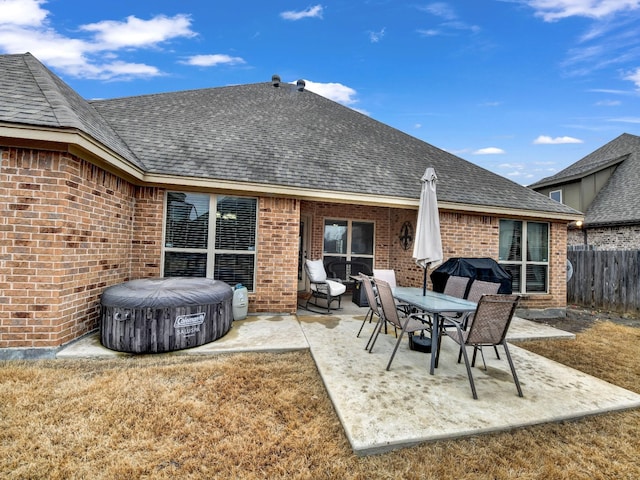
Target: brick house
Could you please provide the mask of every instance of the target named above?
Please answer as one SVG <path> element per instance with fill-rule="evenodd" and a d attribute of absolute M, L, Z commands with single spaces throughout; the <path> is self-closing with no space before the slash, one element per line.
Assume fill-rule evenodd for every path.
<path fill-rule="evenodd" d="M 0 55 L 0 209 L 0 262 L 0 358 L 42 357 L 98 327 L 100 296 L 105 287 L 136 278 L 179 275 L 206 276 L 248 286 L 251 312 L 296 313 L 298 291 L 307 289 L 300 265 L 303 257 L 362 261 L 378 268 L 394 268 L 401 284 L 421 285 L 422 271 L 412 262 L 409 234 L 415 226 L 421 177 L 426 167 L 434 167 L 438 175 L 438 197 L 445 259 L 454 256 L 496 258 L 514 275 L 514 290 L 524 293 L 524 307 L 563 309 L 566 304 L 565 268 L 567 224 L 581 218 L 579 212 L 368 117 L 304 89 L 304 84 L 282 84 L 275 75 L 271 82 L 96 101 L 85 100 L 31 55 Z"/>
<path fill-rule="evenodd" d="M 532 189 L 584 213 L 584 223 L 579 227 L 570 224 L 568 246 L 586 246 L 593 249 L 616 250 L 633 250 L 640 249 L 640 186 L 640 137 L 625 133 L 558 173 L 530 185 Z"/>

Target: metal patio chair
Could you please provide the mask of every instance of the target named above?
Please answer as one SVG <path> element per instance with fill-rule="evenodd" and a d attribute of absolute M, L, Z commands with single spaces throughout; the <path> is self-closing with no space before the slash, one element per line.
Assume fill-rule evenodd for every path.
<path fill-rule="evenodd" d="M 430 324 L 421 317 L 410 314 L 406 315 L 397 309 L 395 301 L 390 285 L 386 282 L 382 280 L 374 278 L 374 282 L 378 292 L 378 298 L 380 302 L 380 309 L 381 317 L 376 326 L 369 351 L 371 353 L 376 340 L 382 327 L 382 322 L 388 322 L 397 328 L 401 330 L 386 369 L 389 370 L 402 339 L 405 332 L 410 334 L 424 330 L 430 330 Z"/>
<path fill-rule="evenodd" d="M 310 283 L 311 296 L 307 300 L 305 308 L 308 308 L 309 304 L 320 308 L 324 307 L 316 302 L 319 298 L 327 301 L 327 313 L 331 313 L 331 305 L 334 301 L 338 301 L 338 309 L 341 309 L 341 295 L 346 292 L 346 286 L 338 281 L 328 279 L 322 260 L 310 260 L 306 259 L 304 267 Z M 314 302 L 310 302 L 313 297 Z"/>
<path fill-rule="evenodd" d="M 450 320 L 456 331 L 444 330 L 444 333 L 460 345 L 464 359 L 474 400 L 478 398 L 472 374 L 471 367 L 475 366 L 476 355 L 479 349 L 486 369 L 486 365 L 482 350 L 483 346 L 503 346 L 519 396 L 523 395 L 511 356 L 506 341 L 506 335 L 510 325 L 520 297 L 516 295 L 501 295 L 485 295 L 480 298 L 473 320 L 465 331 L 461 322 Z M 474 348 L 472 361 L 470 365 L 466 347 L 470 346 Z"/>

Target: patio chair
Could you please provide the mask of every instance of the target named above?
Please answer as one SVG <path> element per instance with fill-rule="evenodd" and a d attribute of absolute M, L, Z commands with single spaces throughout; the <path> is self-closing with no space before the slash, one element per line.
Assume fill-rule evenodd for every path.
<path fill-rule="evenodd" d="M 501 295 L 485 295 L 481 297 L 472 322 L 469 325 L 467 330 L 463 329 L 462 322 L 451 321 L 455 327 L 455 331 L 444 329 L 444 333 L 460 345 L 464 359 L 474 400 L 478 398 L 471 370 L 475 365 L 476 356 L 479 349 L 486 371 L 486 365 L 482 350 L 482 346 L 493 346 L 502 345 L 504 349 L 519 396 L 523 395 L 511 356 L 505 339 L 520 297 L 516 295 Z M 472 362 L 470 365 L 466 347 L 474 347 Z"/>
<path fill-rule="evenodd" d="M 382 280 L 388 283 L 391 288 L 396 288 L 397 284 L 395 272 L 393 269 L 373 269 L 373 278 Z M 396 305 L 403 313 L 408 314 L 410 313 L 410 307 L 408 304 L 396 301 Z"/>
<path fill-rule="evenodd" d="M 323 306 L 317 303 L 318 299 L 325 299 L 327 304 L 327 313 L 331 313 L 331 305 L 334 301 L 338 301 L 338 309 L 341 309 L 341 295 L 346 292 L 346 286 L 338 281 L 328 279 L 322 260 L 310 260 L 306 259 L 304 267 L 310 283 L 311 296 L 307 300 L 305 308 L 308 308 L 309 304 L 323 309 Z M 315 301 L 311 302 L 312 297 Z"/>
<path fill-rule="evenodd" d="M 368 319 L 370 324 L 373 319 L 374 315 L 380 318 L 379 307 L 378 301 L 374 292 L 372 282 L 372 278 L 364 274 L 360 274 L 361 285 L 365 292 L 368 301 L 369 309 L 367 313 L 357 334 L 358 338 Z"/>
<path fill-rule="evenodd" d="M 383 321 L 389 322 L 397 328 L 401 330 L 386 369 L 389 370 L 402 339 L 405 332 L 411 334 L 420 331 L 431 329 L 430 324 L 421 317 L 416 315 L 408 314 L 404 314 L 398 310 L 389 283 L 374 277 L 374 282 L 378 291 L 378 298 L 380 302 L 380 309 L 381 317 L 374 331 L 374 337 L 369 352 L 371 353 L 376 340 L 381 330 Z"/>
<path fill-rule="evenodd" d="M 465 298 L 465 294 L 470 279 L 466 277 L 452 275 L 448 278 L 443 292 L 444 294 L 460 298 Z"/>
<path fill-rule="evenodd" d="M 466 277 L 451 275 L 448 278 L 443 291 L 444 294 L 459 298 L 465 298 L 465 295 L 470 278 Z M 459 312 L 443 312 L 439 314 L 443 318 L 442 329 L 454 326 L 446 322 L 448 318 L 458 319 L 462 316 Z M 438 338 L 438 343 L 437 347 L 439 352 L 442 336 L 441 334 Z M 431 317 L 429 316 L 429 321 L 432 321 Z"/>
<path fill-rule="evenodd" d="M 488 295 L 497 294 L 500 288 L 500 283 L 483 281 L 479 280 L 474 280 L 469 290 L 467 297 L 468 300 L 473 302 L 478 303 L 483 295 Z M 471 313 L 464 317 L 463 324 L 463 329 L 467 328 L 469 322 L 473 321 L 474 313 Z M 500 358 L 497 346 L 494 346 L 494 350 L 498 359 Z"/>
<path fill-rule="evenodd" d="M 373 285 L 373 278 L 363 274 L 360 274 L 362 285 L 365 290 L 369 306 L 369 310 L 363 321 L 357 335 L 358 338 L 367 320 L 372 321 L 374 315 L 378 317 L 378 321 L 374 327 L 374 328 L 365 347 L 367 351 L 377 330 L 378 322 L 384 322 L 385 334 L 387 333 L 387 324 L 380 312 L 380 303 Z M 394 331 L 397 339 L 397 329 L 394 325 Z"/>

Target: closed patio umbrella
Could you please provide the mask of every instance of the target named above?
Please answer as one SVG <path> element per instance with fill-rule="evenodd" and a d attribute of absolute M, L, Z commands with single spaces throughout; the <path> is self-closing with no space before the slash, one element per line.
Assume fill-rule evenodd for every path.
<path fill-rule="evenodd" d="M 442 262 L 443 257 L 439 218 L 436 191 L 436 182 L 437 178 L 434 169 L 429 166 L 426 170 L 421 180 L 422 184 L 413 253 L 413 257 L 417 264 L 424 268 L 423 295 L 426 294 L 427 272 L 427 268 L 436 266 Z"/>

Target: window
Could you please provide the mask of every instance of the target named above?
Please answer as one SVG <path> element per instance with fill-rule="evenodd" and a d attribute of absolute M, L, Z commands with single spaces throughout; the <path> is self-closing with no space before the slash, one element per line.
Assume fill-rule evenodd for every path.
<path fill-rule="evenodd" d="M 499 253 L 499 262 L 512 276 L 512 288 L 515 293 L 546 293 L 548 289 L 549 249 L 549 224 L 545 223 L 510 220 L 500 220 Z"/>
<path fill-rule="evenodd" d="M 232 285 L 241 283 L 252 292 L 254 288 L 257 200 L 253 198 L 219 196 L 197 193 L 169 192 L 167 196 L 164 243 L 163 272 L 164 277 L 184 276 L 216 278 Z M 215 212 L 215 221 L 211 221 L 210 212 Z"/>
<path fill-rule="evenodd" d="M 553 200 L 558 201 L 556 202 L 562 203 L 562 190 L 554 190 L 549 193 L 549 197 Z"/>
<path fill-rule="evenodd" d="M 371 269 L 373 269 L 374 252 L 374 223 L 361 221 L 325 219 L 324 228 L 324 238 L 323 253 L 325 265 L 332 261 L 337 260 L 359 262 L 367 265 Z"/>

